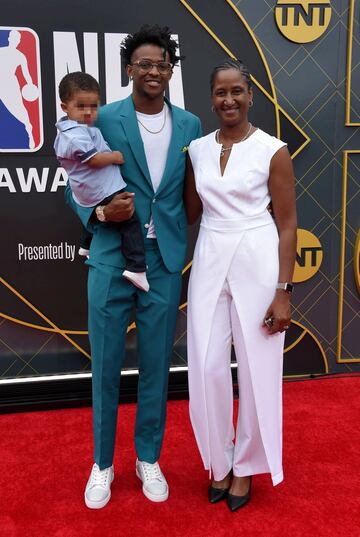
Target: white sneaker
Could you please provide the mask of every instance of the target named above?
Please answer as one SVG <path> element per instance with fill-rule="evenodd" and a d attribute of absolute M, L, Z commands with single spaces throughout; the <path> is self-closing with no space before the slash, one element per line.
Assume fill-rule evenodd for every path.
<path fill-rule="evenodd" d="M 136 463 L 136 476 L 142 481 L 143 485 L 142 489 L 145 496 L 153 502 L 162 502 L 167 500 L 169 493 L 168 484 L 157 462 L 153 464 L 143 461 L 139 461 L 137 458 Z"/>
<path fill-rule="evenodd" d="M 142 289 L 143 291 L 148 292 L 150 288 L 146 275 L 146 272 L 137 273 L 130 271 L 126 270 L 123 272 L 123 276 L 130 281 L 138 288 Z"/>
<path fill-rule="evenodd" d="M 99 509 L 105 506 L 109 501 L 111 497 L 111 484 L 114 478 L 114 471 L 113 466 L 107 468 L 103 470 L 100 470 L 99 466 L 95 463 L 92 468 L 90 476 L 86 486 L 84 497 L 86 506 L 92 509 Z"/>

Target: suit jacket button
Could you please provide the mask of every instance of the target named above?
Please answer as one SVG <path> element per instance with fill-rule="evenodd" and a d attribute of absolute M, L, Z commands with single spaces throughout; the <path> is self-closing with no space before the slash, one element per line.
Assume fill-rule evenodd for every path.
<path fill-rule="evenodd" d="M 152 201 L 154 204 L 156 202 L 156 198 L 155 197 Z"/>
<path fill-rule="evenodd" d="M 148 223 L 147 223 L 143 226 L 147 229 L 150 227 Z"/>

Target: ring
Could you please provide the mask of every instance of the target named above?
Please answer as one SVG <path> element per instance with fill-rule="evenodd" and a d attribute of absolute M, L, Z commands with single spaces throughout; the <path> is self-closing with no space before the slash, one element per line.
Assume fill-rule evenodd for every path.
<path fill-rule="evenodd" d="M 264 322 L 268 328 L 271 328 L 273 325 L 273 318 L 271 317 L 267 318 L 264 321 Z"/>

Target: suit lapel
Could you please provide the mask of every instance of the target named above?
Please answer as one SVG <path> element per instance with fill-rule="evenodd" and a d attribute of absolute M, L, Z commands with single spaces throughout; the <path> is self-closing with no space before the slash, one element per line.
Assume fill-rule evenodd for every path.
<path fill-rule="evenodd" d="M 135 110 L 132 98 L 130 95 L 124 102 L 124 106 L 121 112 L 122 116 L 122 122 L 126 136 L 134 156 L 144 176 L 152 189 L 153 187 L 145 155 L 144 146 L 139 129 Z M 178 160 L 182 157 L 182 149 L 184 145 L 184 130 L 180 111 L 176 108 L 172 107 L 171 103 L 166 98 L 166 101 L 170 109 L 172 117 L 172 133 L 165 168 L 157 193 L 161 192 L 171 177 L 178 164 Z"/>
<path fill-rule="evenodd" d="M 152 188 L 153 188 L 147 163 L 142 139 L 140 133 L 132 97 L 130 95 L 124 103 L 124 108 L 122 111 L 122 122 L 126 136 L 134 156 L 143 174 Z"/>
<path fill-rule="evenodd" d="M 166 100 L 172 115 L 172 134 L 168 151 L 167 159 L 164 172 L 159 186 L 157 192 L 157 194 L 161 192 L 171 177 L 178 164 L 178 160 L 182 157 L 182 149 L 184 145 L 184 130 L 180 111 L 173 107 L 172 107 L 170 102 Z"/>

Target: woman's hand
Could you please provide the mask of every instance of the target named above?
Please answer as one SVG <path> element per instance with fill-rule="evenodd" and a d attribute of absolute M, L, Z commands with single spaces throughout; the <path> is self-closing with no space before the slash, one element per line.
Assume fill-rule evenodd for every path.
<path fill-rule="evenodd" d="M 278 332 L 282 332 L 287 329 L 290 325 L 291 317 L 290 294 L 285 291 L 281 289 L 278 289 L 272 302 L 266 312 L 263 323 L 263 326 L 267 328 L 269 334 L 274 334 Z"/>

